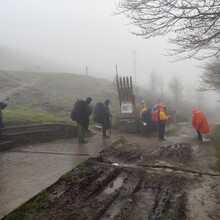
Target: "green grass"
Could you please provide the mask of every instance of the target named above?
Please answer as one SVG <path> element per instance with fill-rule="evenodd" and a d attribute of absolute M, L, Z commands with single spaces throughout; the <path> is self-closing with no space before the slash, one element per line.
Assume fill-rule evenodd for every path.
<path fill-rule="evenodd" d="M 81 172 L 85 174 L 88 173 L 89 173 L 90 169 L 90 162 L 89 161 L 85 161 L 83 162 L 78 166 L 77 167 Z"/>
<path fill-rule="evenodd" d="M 68 172 L 62 176 L 60 177 L 58 181 L 65 181 L 71 178 L 74 174 L 71 170 L 70 172 Z"/>
<path fill-rule="evenodd" d="M 43 207 L 50 201 L 49 197 L 49 193 L 45 190 L 46 191 L 43 191 L 38 195 L 29 201 L 13 211 L 14 212 L 10 213 L 3 218 L 2 220 L 26 220 L 30 219 L 29 216 L 33 213 L 39 210 Z"/>
<path fill-rule="evenodd" d="M 35 124 L 54 123 L 64 123 L 68 121 L 63 117 L 58 117 L 53 114 L 51 114 L 48 112 L 40 112 L 34 109 L 30 109 L 26 108 L 28 109 L 17 109 L 17 111 L 11 110 L 13 109 L 8 109 L 4 110 L 4 121 L 6 126 L 10 125 L 14 125 Z"/>

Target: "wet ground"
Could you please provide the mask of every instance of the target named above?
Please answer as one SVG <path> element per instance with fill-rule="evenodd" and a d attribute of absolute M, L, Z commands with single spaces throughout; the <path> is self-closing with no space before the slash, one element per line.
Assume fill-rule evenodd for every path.
<path fill-rule="evenodd" d="M 0 152 L 0 219 L 6 214 L 10 212 L 58 180 L 61 176 L 75 167 L 90 157 L 97 157 L 98 152 L 114 141 L 114 139 L 102 139 L 98 131 L 96 136 L 88 138 L 89 143 L 84 145 L 78 144 L 77 139 L 69 139 L 47 142 L 49 143 L 43 143 L 16 147 L 6 151 Z"/>
<path fill-rule="evenodd" d="M 79 220 L 90 219 L 88 220 L 96 219 L 111 220 L 109 219 L 138 220 L 147 219 L 151 220 L 168 219 L 178 220 L 187 219 L 193 220 L 220 219 L 220 174 L 214 170 L 216 159 L 212 141 L 207 139 L 202 143 L 198 143 L 196 139 L 196 133 L 189 125 L 185 124 L 174 127 L 173 131 L 167 132 L 167 141 L 160 141 L 154 136 L 146 137 L 142 135 L 126 134 L 121 134 L 121 139 L 103 151 L 99 157 L 91 158 L 70 172 L 63 178 L 47 190 L 48 195 L 47 199 L 40 210 L 33 213 L 24 213 L 20 215 L 21 219 L 28 216 L 29 219 L 74 219 Z M 39 197 L 32 201 L 36 202 Z"/>

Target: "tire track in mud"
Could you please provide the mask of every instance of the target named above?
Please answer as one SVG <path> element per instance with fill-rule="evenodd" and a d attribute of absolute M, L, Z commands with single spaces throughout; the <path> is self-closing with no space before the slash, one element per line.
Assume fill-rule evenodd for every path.
<path fill-rule="evenodd" d="M 155 174 L 150 174 L 142 169 L 127 167 L 117 167 L 97 162 L 93 162 L 90 167 L 91 171 L 84 176 L 78 175 L 75 173 L 71 179 L 66 184 L 67 186 L 65 191 L 57 198 L 44 210 L 37 214 L 33 215 L 31 219 L 47 219 L 46 216 L 50 219 L 75 219 L 79 220 L 88 219 L 92 220 L 99 219 L 131 220 L 136 219 L 185 219 L 186 193 L 185 191 L 187 180 L 181 176 L 175 177 L 168 174 L 163 175 Z"/>

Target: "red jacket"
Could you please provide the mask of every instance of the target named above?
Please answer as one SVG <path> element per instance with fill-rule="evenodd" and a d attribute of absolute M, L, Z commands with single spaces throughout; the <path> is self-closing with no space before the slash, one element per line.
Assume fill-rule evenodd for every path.
<path fill-rule="evenodd" d="M 198 131 L 202 133 L 209 133 L 210 131 L 210 129 L 207 121 L 205 116 L 201 111 L 197 110 L 193 110 L 192 120 L 192 124 L 194 128 Z"/>

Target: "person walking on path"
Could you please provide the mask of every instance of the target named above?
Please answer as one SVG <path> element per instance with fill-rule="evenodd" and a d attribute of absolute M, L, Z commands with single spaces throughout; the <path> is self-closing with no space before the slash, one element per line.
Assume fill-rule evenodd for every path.
<path fill-rule="evenodd" d="M 8 105 L 6 103 L 2 102 L 0 102 L 0 129 L 3 128 L 4 128 L 3 119 L 3 115 L 2 110 Z"/>
<path fill-rule="evenodd" d="M 167 140 L 164 137 L 165 131 L 165 127 L 166 121 L 170 120 L 169 119 L 169 117 L 166 113 L 166 107 L 165 105 L 161 105 L 159 110 L 158 113 L 158 121 L 159 119 L 158 123 L 159 122 L 158 124 L 159 128 L 158 126 L 159 132 L 159 140 Z"/>
<path fill-rule="evenodd" d="M 92 99 L 91 97 L 87 97 L 86 101 L 82 100 L 77 100 L 74 105 L 71 115 L 72 120 L 77 122 L 77 134 L 79 142 L 80 143 L 88 143 L 84 138 L 84 134 L 86 129 L 88 129 L 88 125 L 89 115 L 91 114 L 91 110 L 89 107 L 90 102 L 91 104 Z"/>
<path fill-rule="evenodd" d="M 103 124 L 102 130 L 103 134 L 103 138 L 108 138 L 107 134 L 106 133 L 107 129 L 111 129 L 111 126 L 110 117 L 112 117 L 112 116 L 109 110 L 109 107 L 108 107 L 110 103 L 110 101 L 111 100 L 107 99 L 104 101 L 103 114 L 103 122 L 102 126 Z"/>
<path fill-rule="evenodd" d="M 198 141 L 203 142 L 202 132 L 203 133 L 209 133 L 210 131 L 209 125 L 205 116 L 200 110 L 195 109 L 191 111 L 193 112 L 192 116 L 192 124 L 196 131 L 198 136 Z"/>
<path fill-rule="evenodd" d="M 152 116 L 151 111 L 152 113 L 152 108 L 148 108 L 147 110 L 143 111 L 140 117 L 141 117 L 141 121 L 144 126 L 144 133 L 148 136 L 149 136 L 152 130 Z"/>

